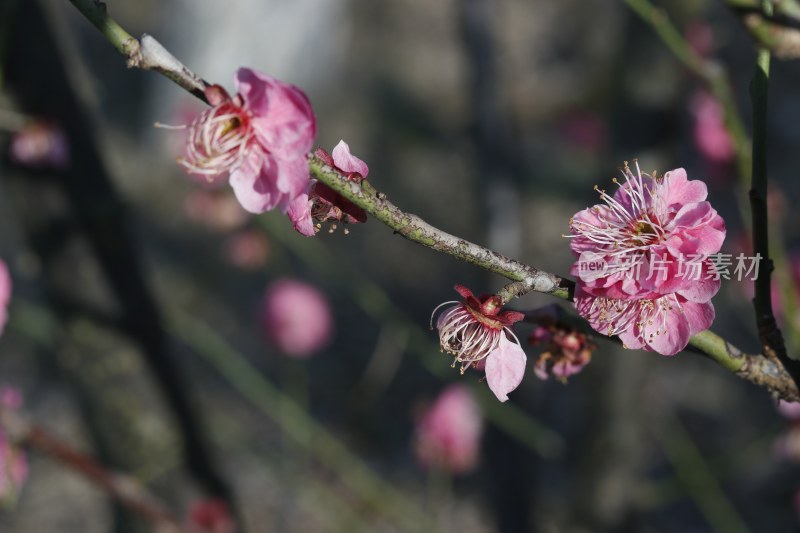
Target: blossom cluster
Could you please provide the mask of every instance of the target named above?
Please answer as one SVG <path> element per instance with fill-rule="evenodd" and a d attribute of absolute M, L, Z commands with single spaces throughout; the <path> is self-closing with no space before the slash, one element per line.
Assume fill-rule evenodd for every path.
<path fill-rule="evenodd" d="M 571 248 L 577 259 L 570 272 L 577 277 L 575 307 L 595 330 L 606 335 L 618 335 L 626 347 L 650 350 L 666 355 L 673 355 L 685 348 L 691 336 L 709 327 L 714 319 L 714 307 L 710 300 L 720 288 L 720 275 L 711 256 L 719 252 L 726 233 L 724 221 L 706 200 L 707 188 L 701 180 L 689 180 L 684 169 L 672 170 L 661 176 L 642 173 L 637 163 L 634 171 L 626 164 L 623 170 L 624 181 L 612 196 L 596 187 L 603 202 L 579 212 L 570 220 Z M 679 270 L 685 257 L 699 257 L 698 276 L 687 276 Z M 580 266 L 598 260 L 623 266 L 604 272 L 591 271 Z M 649 266 L 657 263 L 664 266 L 658 275 L 653 275 Z"/>
<path fill-rule="evenodd" d="M 308 157 L 317 131 L 316 120 L 309 99 L 299 88 L 252 69 L 240 68 L 233 79 L 238 93 L 232 97 L 221 86 L 213 85 L 204 90 L 211 107 L 199 115 L 190 125 L 186 153 L 179 161 L 190 173 L 201 175 L 212 181 L 223 175 L 228 175 L 230 184 L 239 202 L 245 210 L 256 214 L 277 208 L 287 214 L 298 232 L 312 237 L 327 221 L 364 222 L 366 214 L 330 189 L 309 177 Z M 368 175 L 368 167 L 364 162 L 350 153 L 349 146 L 342 140 L 329 156 L 325 151 L 317 151 L 317 156 L 353 181 L 358 182 Z"/>

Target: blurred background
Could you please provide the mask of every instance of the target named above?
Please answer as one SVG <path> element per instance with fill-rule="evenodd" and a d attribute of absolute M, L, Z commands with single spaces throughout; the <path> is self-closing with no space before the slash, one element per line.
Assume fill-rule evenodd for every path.
<path fill-rule="evenodd" d="M 406 241 L 374 220 L 304 239 L 279 212 L 253 216 L 241 210 L 224 180 L 217 188 L 187 176 L 174 160 L 182 151 L 183 132 L 154 128 L 153 123 L 187 124 L 204 106 L 158 74 L 126 69 L 124 60 L 67 1 L 0 1 L 0 256 L 8 265 L 14 284 L 8 324 L 0 341 L 0 384 L 21 390 L 24 416 L 72 446 L 146 485 L 192 531 L 232 532 L 228 512 L 245 532 L 792 531 L 798 526 L 800 434 L 767 394 L 697 354 L 667 358 L 601 341 L 590 365 L 566 384 L 529 373 L 507 404 L 499 404 L 474 372 L 459 376 L 428 326 L 432 308 L 456 297 L 457 282 L 479 292 L 499 290 L 504 280 Z M 565 234 L 570 215 L 597 201 L 593 185 L 608 186 L 623 161 L 637 158 L 645 171 L 686 167 L 690 178 L 707 181 L 710 199 L 729 225 L 724 253 L 749 252 L 734 147 L 722 124 L 723 110 L 705 88 L 623 2 L 476 0 L 294 0 L 171 0 L 110 1 L 107 9 L 131 34 L 151 33 L 198 75 L 232 89 L 232 76 L 240 65 L 258 69 L 305 89 L 318 117 L 318 145 L 330 151 L 341 138 L 370 166 L 370 181 L 396 204 L 451 233 L 550 271 L 566 275 L 572 260 Z M 8 533 L 146 531 L 153 529 L 70 469 L 47 456 L 28 450 L 28 481 L 0 509 L 0 530 Z M 797 63 L 774 61 L 769 110 L 770 213 L 776 238 L 790 260 L 800 249 L 796 147 L 800 141 Z M 719 1 L 674 1 L 665 5 L 670 18 L 702 57 L 716 58 L 727 71 L 739 110 L 749 128 L 748 86 L 756 54 L 738 19 Z M 716 298 L 716 331 L 746 351 L 759 350 L 747 282 L 727 281 Z M 530 294 L 513 305 L 527 310 L 554 302 L 551 298 Z M 517 328 L 532 364 L 538 352 L 526 342 L 531 326 Z M 797 302 L 796 292 L 775 290 L 782 303 Z M 778 313 L 785 328 L 798 323 L 800 315 Z"/>

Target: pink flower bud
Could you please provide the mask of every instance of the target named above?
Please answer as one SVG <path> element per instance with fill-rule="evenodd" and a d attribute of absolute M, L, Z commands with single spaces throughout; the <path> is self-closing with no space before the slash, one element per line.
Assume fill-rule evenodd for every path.
<path fill-rule="evenodd" d="M 284 279 L 272 283 L 268 288 L 264 298 L 262 312 L 262 321 L 267 337 L 286 355 L 297 358 L 307 358 L 328 345 L 333 334 L 333 323 L 331 310 L 327 300 L 321 292 L 312 285 L 296 280 Z"/>

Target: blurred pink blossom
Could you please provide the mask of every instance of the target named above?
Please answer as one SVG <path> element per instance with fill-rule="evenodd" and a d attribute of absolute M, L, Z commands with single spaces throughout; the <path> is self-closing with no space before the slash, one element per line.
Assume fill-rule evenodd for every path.
<path fill-rule="evenodd" d="M 588 152 L 595 153 L 600 152 L 606 147 L 609 136 L 608 128 L 602 117 L 593 112 L 585 111 L 577 111 L 569 114 L 561 120 L 559 125 L 562 136 L 566 138 L 571 144 L 578 145 Z"/>
<path fill-rule="evenodd" d="M 262 232 L 254 230 L 245 230 L 232 235 L 226 239 L 224 246 L 225 259 L 231 264 L 245 270 L 254 270 L 264 266 L 269 257 L 270 251 L 269 244 Z"/>
<path fill-rule="evenodd" d="M 465 473 L 474 469 L 478 462 L 480 441 L 483 425 L 481 413 L 469 389 L 462 385 L 450 385 L 441 393 L 427 412 L 417 421 L 414 445 L 415 454 L 419 462 L 427 468 L 439 468 L 455 473 Z"/>
<path fill-rule="evenodd" d="M 508 400 L 507 394 L 517 388 L 524 375 L 527 358 L 516 337 L 509 327 L 523 318 L 525 314 L 513 311 L 503 311 L 500 299 L 497 295 L 487 295 L 479 299 L 466 287 L 456 284 L 455 289 L 464 300 L 444 302 L 435 308 L 431 317 L 431 325 L 436 314 L 441 308 L 447 306 L 437 319 L 436 324 L 440 341 L 440 350 L 454 357 L 453 367 L 460 362 L 462 375 L 469 367 L 475 367 L 485 359 L 484 369 L 488 386 L 502 403 Z"/>
<path fill-rule="evenodd" d="M 13 505 L 28 475 L 28 467 L 25 452 L 12 442 L 7 434 L 0 427 L 0 505 L 7 506 Z M 0 391 L 0 405 L 5 409 L 16 410 L 21 406 L 22 398 L 20 390 L 9 387 L 2 387 Z"/>
<path fill-rule="evenodd" d="M 724 119 L 724 110 L 717 100 L 711 94 L 704 90 L 697 90 L 691 100 L 691 112 L 694 119 L 693 134 L 695 143 L 699 151 L 710 163 L 719 164 L 728 163 L 732 161 L 735 155 L 735 146 L 725 126 Z"/>
<path fill-rule="evenodd" d="M 625 180 L 612 196 L 597 188 L 604 203 L 593 206 L 576 214 L 570 221 L 572 251 L 577 258 L 570 272 L 577 277 L 575 307 L 595 330 L 605 335 L 618 335 L 627 348 L 651 350 L 664 355 L 673 355 L 685 348 L 691 336 L 709 327 L 714 320 L 714 309 L 710 300 L 720 288 L 720 280 L 713 280 L 715 268 L 709 256 L 719 251 L 726 235 L 725 222 L 706 200 L 707 192 L 705 182 L 688 179 L 684 169 L 672 170 L 659 177 L 643 174 L 636 162 L 636 174 L 626 165 L 624 169 Z M 698 275 L 687 275 L 685 260 L 693 257 Z M 583 265 L 603 264 L 603 269 L 587 269 Z"/>
<path fill-rule="evenodd" d="M 1 259 L 0 261 L 0 335 L 2 335 L 8 316 L 8 306 L 10 301 L 12 289 L 12 281 L 6 265 Z"/>
<path fill-rule="evenodd" d="M 36 121 L 24 127 L 13 134 L 10 145 L 9 150 L 11 160 L 17 164 L 38 169 L 50 168 L 55 169 L 63 169 L 69 164 L 70 156 L 68 142 L 62 130 L 55 124 L 45 121 Z"/>
<path fill-rule="evenodd" d="M 186 156 L 178 161 L 191 172 L 212 178 L 228 173 L 237 199 L 246 210 L 255 214 L 276 208 L 285 212 L 291 203 L 308 189 L 309 179 L 307 155 L 312 146 L 316 131 L 316 120 L 306 95 L 296 87 L 249 68 L 242 68 L 237 71 L 234 81 L 238 94 L 232 98 L 219 85 L 206 88 L 206 96 L 212 107 L 203 113 L 191 124 Z"/>
<path fill-rule="evenodd" d="M 187 529 L 192 533 L 236 533 L 236 526 L 227 505 L 223 500 L 217 499 L 206 499 L 195 502 L 191 507 L 188 514 L 189 525 Z"/>
<path fill-rule="evenodd" d="M 267 336 L 286 355 L 297 358 L 307 358 L 328 345 L 333 333 L 333 322 L 331 308 L 326 298 L 316 287 L 301 281 L 289 279 L 283 279 L 270 284 L 264 297 L 262 312 L 262 322 Z"/>
<path fill-rule="evenodd" d="M 712 57 L 714 46 L 714 38 L 713 31 L 710 25 L 702 21 L 694 22 L 688 25 L 685 31 L 685 37 L 692 49 L 701 57 L 705 59 Z"/>
<path fill-rule="evenodd" d="M 782 400 L 778 401 L 777 409 L 780 414 L 786 418 L 793 421 L 800 421 L 800 403 L 796 402 L 789 402 Z"/>
<path fill-rule="evenodd" d="M 197 188 L 188 193 L 184 201 L 184 211 L 189 219 L 197 223 L 219 232 L 226 232 L 243 226 L 247 220 L 247 214 L 241 208 L 236 200 L 228 194 L 223 194 L 217 190 L 202 188 Z"/>

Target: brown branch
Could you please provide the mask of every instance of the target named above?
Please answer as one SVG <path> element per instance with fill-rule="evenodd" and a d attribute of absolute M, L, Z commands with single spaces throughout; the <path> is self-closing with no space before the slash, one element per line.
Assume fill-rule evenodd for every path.
<path fill-rule="evenodd" d="M 109 494 L 123 506 L 147 520 L 158 528 L 159 533 L 177 533 L 185 530 L 170 512 L 151 494 L 134 479 L 124 474 L 109 471 L 88 455 L 75 449 L 44 430 L 34 425 L 12 410 L 0 408 L 0 424 L 13 441 L 36 450 L 51 457 L 88 480 Z"/>

